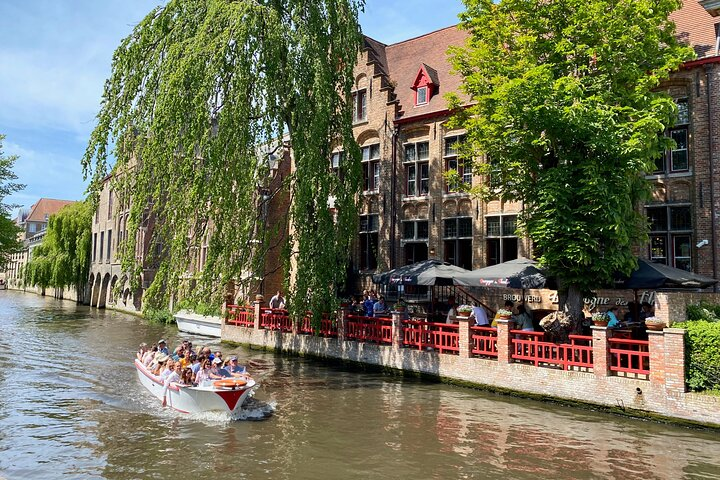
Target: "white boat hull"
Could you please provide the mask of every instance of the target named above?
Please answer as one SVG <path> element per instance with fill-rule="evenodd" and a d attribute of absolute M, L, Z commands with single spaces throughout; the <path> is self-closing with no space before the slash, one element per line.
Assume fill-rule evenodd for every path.
<path fill-rule="evenodd" d="M 206 316 L 190 313 L 186 311 L 181 311 L 175 314 L 175 319 L 179 330 L 183 332 L 199 335 L 220 338 L 221 336 L 221 330 L 222 320 L 220 317 Z"/>
<path fill-rule="evenodd" d="M 254 380 L 248 379 L 247 384 L 241 387 L 229 388 L 197 387 L 181 386 L 173 383 L 166 388 L 157 376 L 153 375 L 140 361 L 134 360 L 140 383 L 162 402 L 165 398 L 165 406 L 172 408 L 183 413 L 219 412 L 231 415 L 239 411 L 255 384 Z"/>

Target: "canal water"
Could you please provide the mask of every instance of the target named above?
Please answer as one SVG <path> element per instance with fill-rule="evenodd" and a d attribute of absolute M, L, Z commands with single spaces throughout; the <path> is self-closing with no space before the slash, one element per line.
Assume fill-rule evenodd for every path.
<path fill-rule="evenodd" d="M 589 479 L 621 478 L 664 479 L 720 479 L 720 436 L 717 432 L 689 429 L 443 385 L 369 373 L 345 371 L 313 361 L 209 343 L 227 353 L 236 352 L 263 381 L 240 420 L 233 421 L 221 416 L 188 416 L 164 409 L 139 383 L 131 360 L 139 343 L 166 337 L 172 345 L 183 338 L 192 338 L 197 346 L 209 341 L 179 334 L 174 326 L 151 326 L 140 318 L 116 312 L 99 310 L 29 294 L 0 290 L 0 479 L 33 479 L 247 478 L 298 479 L 436 478 Z"/>

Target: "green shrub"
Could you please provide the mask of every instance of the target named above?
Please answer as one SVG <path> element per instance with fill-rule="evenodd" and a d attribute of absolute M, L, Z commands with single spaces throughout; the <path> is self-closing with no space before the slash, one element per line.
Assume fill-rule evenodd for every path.
<path fill-rule="evenodd" d="M 171 324 L 176 322 L 173 315 L 167 308 L 159 309 L 149 308 L 143 309 L 143 315 L 149 323 L 154 324 Z"/>
<path fill-rule="evenodd" d="M 704 304 L 700 305 L 692 305 L 687 307 L 688 321 L 673 326 L 685 329 L 686 381 L 689 388 L 695 391 L 707 390 L 720 392 L 720 320 L 720 306 Z"/>

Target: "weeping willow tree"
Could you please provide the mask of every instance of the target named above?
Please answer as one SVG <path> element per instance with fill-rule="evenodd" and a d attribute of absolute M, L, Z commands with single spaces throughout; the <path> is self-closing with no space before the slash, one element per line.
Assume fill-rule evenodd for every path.
<path fill-rule="evenodd" d="M 86 201 L 72 204 L 65 207 L 49 218 L 47 232 L 40 245 L 33 249 L 32 257 L 26 266 L 24 272 L 24 280 L 27 285 L 36 285 L 43 288 L 52 287 L 59 288 L 74 287 L 77 291 L 79 300 L 86 288 L 90 268 L 91 236 L 93 208 L 91 203 Z"/>
<path fill-rule="evenodd" d="M 319 314 L 336 295 L 337 285 L 344 275 L 349 243 L 355 228 L 360 173 L 359 150 L 352 137 L 349 101 L 353 71 L 361 40 L 357 16 L 364 0 L 173 0 L 149 13 L 115 51 L 110 79 L 106 81 L 101 108 L 83 160 L 85 174 L 92 177 L 91 189 L 97 195 L 107 174 L 113 174 L 112 187 L 122 206 L 129 208 L 128 233 L 118 252 L 124 267 L 136 280 L 142 268 L 135 255 L 139 236 L 131 234 L 143 226 L 149 238 L 150 263 L 158 271 L 143 300 L 153 306 L 167 306 L 168 297 L 176 293 L 188 271 L 190 259 L 204 238 L 209 238 L 207 262 L 191 295 L 197 301 L 221 301 L 224 286 L 230 282 L 248 288 L 262 276 L 267 242 L 258 241 L 267 227 L 263 213 L 269 169 L 268 154 L 289 142 L 294 164 L 293 173 L 286 183 L 292 201 L 288 221 L 292 227 L 286 250 L 293 259 L 296 280 L 290 283 L 290 305 L 297 314 L 309 308 Z M 342 175 L 334 175 L 329 168 L 331 145 L 343 144 L 349 156 Z M 333 197 L 338 214 L 334 219 L 327 203 Z"/>

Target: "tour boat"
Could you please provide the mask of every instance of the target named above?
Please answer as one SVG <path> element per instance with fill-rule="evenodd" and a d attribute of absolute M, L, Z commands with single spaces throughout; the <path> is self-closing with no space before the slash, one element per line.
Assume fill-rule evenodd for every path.
<path fill-rule="evenodd" d="M 193 334 L 219 338 L 221 337 L 221 331 L 222 319 L 219 317 L 199 315 L 189 312 L 185 310 L 181 310 L 174 315 L 179 331 Z"/>
<path fill-rule="evenodd" d="M 156 397 L 166 406 L 183 413 L 193 413 L 216 412 L 227 413 L 232 415 L 240 410 L 256 383 L 252 378 L 229 378 L 215 381 L 209 386 L 196 387 L 190 386 L 184 386 L 173 383 L 166 387 L 160 379 L 149 371 L 137 358 L 135 364 L 140 382 Z"/>

